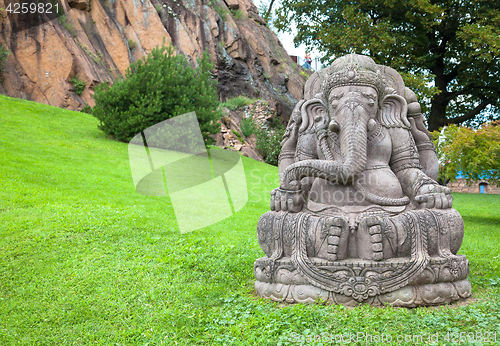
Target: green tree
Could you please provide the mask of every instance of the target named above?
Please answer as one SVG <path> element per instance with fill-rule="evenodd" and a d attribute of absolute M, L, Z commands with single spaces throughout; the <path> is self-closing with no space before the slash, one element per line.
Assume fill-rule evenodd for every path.
<path fill-rule="evenodd" d="M 258 10 L 261 17 L 269 24 L 270 20 L 274 17 L 273 5 L 275 4 L 275 0 L 268 0 L 264 1 L 261 1 L 258 5 Z"/>
<path fill-rule="evenodd" d="M 219 104 L 215 80 L 211 76 L 212 65 L 206 52 L 197 60 L 197 68 L 192 68 L 184 55 L 175 55 L 171 45 L 165 47 L 165 41 L 162 46 L 154 48 L 146 57 L 131 64 L 126 73 L 125 78 L 117 81 L 111 86 L 104 82 L 97 87 L 94 96 L 96 104 L 91 113 L 100 120 L 99 128 L 107 134 L 121 141 L 128 141 L 139 132 L 164 120 L 186 113 L 195 111 L 205 143 L 213 143 L 211 135 L 220 131 L 220 125 L 215 121 L 220 118 Z"/>
<path fill-rule="evenodd" d="M 281 0 L 281 7 L 277 10 L 278 16 L 275 25 L 281 31 L 291 31 L 290 22 L 295 22 L 298 32 L 294 43 L 314 47 L 325 53 L 323 62 L 327 63 L 339 56 L 349 53 L 369 54 L 377 63 L 390 66 L 401 72 L 407 86 L 415 90 L 423 104 L 430 131 L 452 123 L 478 127 L 482 122 L 499 118 L 500 68 L 500 2 L 496 0 L 410 0 L 406 1 L 386 0 L 362 0 L 358 1 L 340 0 L 310 1 L 298 0 Z M 428 87 L 430 81 L 434 87 Z"/>
<path fill-rule="evenodd" d="M 459 171 L 469 183 L 483 179 L 485 179 L 497 185 L 500 185 L 500 121 L 485 123 L 480 129 L 474 129 L 453 125 L 445 127 L 439 132 L 437 131 L 433 132 L 434 141 L 438 150 L 440 162 L 440 179 L 454 181 Z"/>

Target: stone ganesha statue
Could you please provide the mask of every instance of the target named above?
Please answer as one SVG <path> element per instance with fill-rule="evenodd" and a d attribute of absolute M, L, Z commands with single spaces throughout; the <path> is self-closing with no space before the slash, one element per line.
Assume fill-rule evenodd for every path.
<path fill-rule="evenodd" d="M 345 304 L 366 303 L 374 305 L 415 306 L 443 304 L 467 298 L 472 294 L 468 279 L 469 265 L 465 255 L 457 255 L 464 235 L 463 219 L 452 207 L 453 200 L 449 189 L 436 183 L 438 164 L 436 150 L 425 127 L 419 104 L 414 93 L 405 87 L 401 76 L 392 68 L 376 64 L 370 57 L 353 54 L 336 59 L 331 66 L 313 74 L 305 86 L 304 99 L 297 104 L 288 125 L 279 159 L 280 187 L 271 192 L 271 210 L 260 217 L 257 228 L 259 243 L 266 256 L 255 261 L 254 269 L 256 278 L 255 289 L 260 296 L 287 303 L 322 301 Z"/>

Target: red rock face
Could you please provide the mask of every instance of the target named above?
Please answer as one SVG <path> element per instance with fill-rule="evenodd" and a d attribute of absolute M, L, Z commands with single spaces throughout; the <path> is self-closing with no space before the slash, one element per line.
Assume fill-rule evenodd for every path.
<path fill-rule="evenodd" d="M 0 43 L 9 48 L 11 53 L 4 69 L 4 83 L 0 90 L 8 95 L 75 110 L 81 109 L 85 104 L 94 105 L 92 97 L 95 85 L 105 81 L 111 82 L 123 76 L 130 63 L 147 54 L 164 40 L 175 45 L 177 54 L 185 54 L 194 63 L 206 49 L 211 56 L 215 66 L 214 77 L 218 79 L 219 96 L 222 101 L 240 95 L 263 98 L 271 105 L 284 120 L 288 119 L 294 105 L 301 97 L 306 78 L 300 74 L 301 69 L 290 58 L 273 32 L 267 27 L 250 0 L 213 1 L 211 6 L 200 0 L 148 0 L 144 1 L 124 0 L 64 0 L 65 15 L 42 25 L 19 31 L 12 29 L 20 26 L 20 17 L 9 16 L 4 12 L 0 19 Z M 76 76 L 87 83 L 82 95 L 77 95 L 70 80 Z M 5 8 L 5 0 L 0 0 L 0 8 Z"/>

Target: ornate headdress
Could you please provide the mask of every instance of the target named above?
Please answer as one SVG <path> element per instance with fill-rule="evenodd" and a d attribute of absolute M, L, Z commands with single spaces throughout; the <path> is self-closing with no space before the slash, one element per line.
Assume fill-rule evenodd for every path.
<path fill-rule="evenodd" d="M 350 85 L 370 86 L 376 89 L 381 100 L 385 94 L 385 89 L 386 87 L 383 76 L 379 69 L 377 64 L 369 57 L 363 55 L 353 54 L 349 54 L 335 60 L 330 67 L 319 71 L 322 80 L 320 89 L 326 101 L 331 90 L 336 87 Z"/>

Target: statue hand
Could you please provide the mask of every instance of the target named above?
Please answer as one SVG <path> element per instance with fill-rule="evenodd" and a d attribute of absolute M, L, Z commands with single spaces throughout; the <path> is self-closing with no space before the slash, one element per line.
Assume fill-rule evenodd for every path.
<path fill-rule="evenodd" d="M 278 188 L 271 191 L 271 210 L 277 211 L 281 211 L 298 212 L 302 210 L 303 202 L 303 192 L 300 188 L 297 190 L 286 190 Z"/>
<path fill-rule="evenodd" d="M 433 184 L 428 184 L 422 186 L 419 191 L 419 194 L 415 198 L 422 208 L 429 208 L 444 209 L 451 208 L 453 200 L 450 189 L 444 186 L 437 185 Z"/>

